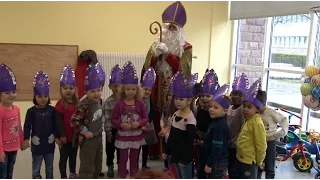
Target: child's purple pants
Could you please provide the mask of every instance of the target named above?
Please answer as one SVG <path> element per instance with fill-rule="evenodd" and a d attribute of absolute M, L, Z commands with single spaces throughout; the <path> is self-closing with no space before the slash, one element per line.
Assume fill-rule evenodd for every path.
<path fill-rule="evenodd" d="M 129 157 L 130 161 L 130 177 L 134 177 L 137 172 L 137 167 L 138 157 L 139 149 L 134 149 L 130 148 L 132 149 L 119 149 L 120 150 L 119 169 L 120 178 L 126 178 L 126 172 L 127 168 L 126 167 L 128 159 Z M 131 153 L 128 156 L 128 152 Z M 128 151 L 130 150 L 130 152 Z"/>

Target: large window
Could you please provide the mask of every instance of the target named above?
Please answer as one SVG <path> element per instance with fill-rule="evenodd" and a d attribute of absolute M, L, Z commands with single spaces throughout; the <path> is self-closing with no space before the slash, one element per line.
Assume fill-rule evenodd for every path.
<path fill-rule="evenodd" d="M 269 72 L 267 78 L 267 84 L 266 88 L 268 93 L 268 101 L 271 103 L 294 107 L 298 113 L 301 107 L 301 98 L 300 87 L 303 80 L 303 72 L 306 65 L 306 60 L 308 43 L 307 42 L 310 30 L 310 20 L 309 16 L 304 14 L 295 16 L 308 17 L 308 21 L 301 21 L 295 22 L 293 16 L 284 16 L 269 18 L 271 28 L 270 33 L 271 40 L 269 50 L 268 64 Z M 284 37 L 284 44 L 279 46 L 275 45 L 273 41 L 276 37 Z M 303 39 L 303 41 L 294 42 L 292 37 L 298 37 L 295 39 Z M 286 21 L 280 21 L 277 19 L 286 19 Z"/>
<path fill-rule="evenodd" d="M 320 19 L 318 15 L 318 14 L 314 16 L 313 22 L 313 26 L 312 33 L 310 34 L 314 34 L 310 37 L 312 38 L 310 45 L 309 52 L 310 50 L 309 60 L 309 64 L 318 67 L 320 66 Z M 320 132 L 320 116 L 319 112 L 315 112 L 311 110 L 309 110 L 310 112 L 307 121 L 308 121 L 307 128 L 311 129 L 315 129 L 316 131 Z"/>
<path fill-rule="evenodd" d="M 262 88 L 268 92 L 268 105 L 275 108 L 282 107 L 292 112 L 303 116 L 303 121 L 293 118 L 290 123 L 295 124 L 300 123 L 304 128 L 317 127 L 316 130 L 320 131 L 320 116 L 317 112 L 309 111 L 302 103 L 302 97 L 300 91 L 300 87 L 304 80 L 304 70 L 307 65 L 313 65 L 320 66 L 319 54 L 319 41 L 320 43 L 318 17 L 313 14 L 303 14 L 265 18 L 248 19 L 238 20 L 235 23 L 234 35 L 237 37 L 234 41 L 236 44 L 233 57 L 235 62 L 232 67 L 232 75 L 230 82 L 238 74 L 242 72 L 247 74 L 251 83 L 257 79 L 262 77 Z M 309 127 L 306 125 L 309 121 Z M 282 113 L 287 116 L 289 114 Z"/>

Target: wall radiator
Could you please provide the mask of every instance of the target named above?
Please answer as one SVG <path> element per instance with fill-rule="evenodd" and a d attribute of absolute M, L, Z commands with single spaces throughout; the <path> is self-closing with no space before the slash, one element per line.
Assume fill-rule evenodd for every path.
<path fill-rule="evenodd" d="M 142 69 L 146 56 L 146 54 L 140 53 L 128 53 L 110 52 L 98 52 L 97 54 L 97 58 L 103 67 L 106 73 L 106 85 L 102 93 L 102 96 L 103 100 L 104 100 L 109 97 L 112 93 L 110 89 L 108 88 L 110 72 L 112 67 L 117 64 L 119 64 L 121 68 L 125 63 L 126 62 L 130 60 L 134 65 L 136 69 L 138 77 L 140 82 L 141 73 Z"/>

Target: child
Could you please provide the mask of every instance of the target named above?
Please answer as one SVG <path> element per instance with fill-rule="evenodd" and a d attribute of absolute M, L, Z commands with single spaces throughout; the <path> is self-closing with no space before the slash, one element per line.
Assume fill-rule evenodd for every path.
<path fill-rule="evenodd" d="M 174 83 L 173 87 L 174 91 L 174 101 L 176 106 L 178 110 L 173 115 L 173 119 L 172 123 L 165 153 L 162 155 L 163 159 L 167 159 L 167 155 L 168 155 L 170 151 L 170 160 L 174 165 L 176 169 L 179 179 L 192 179 L 193 177 L 192 166 L 193 168 L 193 143 L 196 132 L 196 120 L 190 108 L 192 102 L 193 94 L 192 89 L 198 78 L 198 74 L 191 75 L 186 82 L 183 74 L 179 70 L 174 77 Z"/>
<path fill-rule="evenodd" d="M 136 71 L 132 63 L 129 60 L 124 66 L 121 73 L 122 77 L 122 88 L 119 94 L 119 99 L 116 103 L 112 113 L 112 123 L 114 127 L 118 129 L 115 139 L 115 147 L 120 149 L 120 156 L 119 169 L 120 178 L 126 178 L 126 167 L 128 159 L 128 154 L 130 150 L 129 160 L 130 158 L 130 176 L 134 177 L 137 171 L 138 155 L 141 146 L 146 144 L 145 140 L 144 140 L 141 127 L 144 127 L 147 123 L 147 112 L 145 104 L 140 100 L 140 89 L 138 85 L 138 80 Z"/>
<path fill-rule="evenodd" d="M 238 76 L 237 76 L 233 82 L 232 86 L 232 90 L 230 94 L 231 102 L 232 106 L 228 109 L 227 116 L 227 120 L 229 128 L 229 146 L 228 150 L 229 154 L 228 163 L 228 168 L 229 178 L 231 179 L 235 179 L 234 175 L 235 175 L 236 152 L 236 144 L 238 136 L 240 132 L 241 128 L 244 123 L 245 119 L 243 113 L 243 100 L 248 88 L 248 80 L 247 76 L 243 73 Z"/>
<path fill-rule="evenodd" d="M 34 96 L 33 100 L 34 106 L 28 109 L 24 125 L 24 138 L 26 143 L 29 143 L 30 133 L 31 135 L 31 141 L 32 163 L 32 178 L 37 179 L 42 179 L 40 172 L 43 159 L 45 161 L 46 179 L 53 179 L 53 166 L 55 147 L 55 137 L 58 137 L 57 133 L 55 111 L 54 107 L 50 105 L 50 99 L 49 95 L 50 87 L 50 83 L 47 75 L 43 71 L 38 71 L 34 78 Z"/>
<path fill-rule="evenodd" d="M 105 83 L 105 71 L 103 69 L 102 65 L 100 63 L 96 62 L 97 63 L 91 63 L 96 66 L 97 70 L 99 73 L 99 75 L 98 76 L 101 87 L 101 91 L 102 93 Z M 80 102 L 88 97 L 87 96 L 86 94 L 81 98 L 80 98 L 79 102 Z M 100 97 L 100 101 L 99 101 L 102 107 L 103 100 Z M 104 174 L 102 173 L 98 176 L 104 176 Z"/>
<path fill-rule="evenodd" d="M 79 179 L 87 179 L 98 178 L 100 173 L 102 169 L 102 159 L 103 155 L 102 134 L 103 130 L 102 123 L 102 108 L 100 103 L 101 95 L 101 81 L 99 77 L 99 73 L 104 73 L 100 71 L 99 72 L 96 64 L 90 64 L 87 69 L 86 72 L 85 88 L 87 97 L 80 102 L 76 108 L 75 113 L 72 115 L 70 125 L 74 128 L 77 133 L 76 136 L 78 140 L 77 146 L 80 146 L 80 162 Z"/>
<path fill-rule="evenodd" d="M 13 171 L 16 160 L 17 152 L 20 147 L 22 151 L 27 148 L 29 144 L 23 143 L 23 133 L 21 125 L 20 112 L 19 107 L 13 105 L 17 95 L 16 90 L 16 79 L 14 74 L 9 67 L 2 63 L 0 66 L 0 133 L 0 179 L 13 179 Z"/>
<path fill-rule="evenodd" d="M 177 111 L 177 109 L 174 103 L 173 94 L 174 93 L 173 88 L 173 77 L 172 77 L 169 83 L 169 91 L 167 97 L 167 105 L 164 106 L 163 111 L 160 122 L 161 130 L 159 133 L 159 136 L 162 137 L 162 152 L 165 152 L 167 147 L 167 143 L 170 132 L 171 125 L 173 120 L 172 118 L 173 114 Z M 170 152 L 166 152 L 169 153 L 166 155 L 168 155 L 166 159 L 164 159 L 164 162 L 165 168 L 162 170 L 166 172 L 169 171 L 174 178 L 174 179 L 178 179 L 178 175 L 174 166 L 170 161 L 169 163 L 170 157 Z"/>
<path fill-rule="evenodd" d="M 56 111 L 56 115 L 57 127 L 58 133 L 57 142 L 59 146 L 60 153 L 59 168 L 61 176 L 61 179 L 66 179 L 67 177 L 66 171 L 67 161 L 69 158 L 69 169 L 70 173 L 69 175 L 69 179 L 74 179 L 78 178 L 78 174 L 76 174 L 77 147 L 72 145 L 73 136 L 74 132 L 72 127 L 70 125 L 70 120 L 75 110 L 76 105 L 77 105 L 79 100 L 75 88 L 75 74 L 73 69 L 70 65 L 66 65 L 63 69 L 60 76 L 60 89 L 61 99 L 57 103 L 55 107 Z"/>
<path fill-rule="evenodd" d="M 105 84 L 105 78 L 106 80 L 105 71 L 103 69 L 102 65 L 98 62 L 94 63 L 93 61 L 91 64 L 91 65 L 95 65 L 99 74 L 98 76 L 101 87 L 101 93 L 103 90 L 103 88 Z M 87 97 L 86 93 L 84 96 L 80 98 L 79 102 L 80 102 Z M 100 104 L 102 104 L 102 99 L 100 99 Z"/>
<path fill-rule="evenodd" d="M 103 90 L 105 84 L 106 78 L 105 72 L 102 66 L 99 62 L 96 62 L 95 64 L 99 73 L 98 77 L 100 82 L 101 88 L 101 94 Z M 104 173 L 100 172 L 99 175 L 99 177 L 104 177 Z M 104 124 L 104 113 L 102 110 L 102 120 Z M 103 101 L 101 97 L 100 100 L 100 102 L 99 102 L 101 106 L 103 105 Z"/>
<path fill-rule="evenodd" d="M 190 108 L 195 117 L 197 116 L 197 111 L 198 105 L 197 107 L 197 102 L 200 97 L 200 95 L 201 83 L 196 83 L 192 89 L 193 93 L 192 103 L 190 104 Z M 198 159 L 198 152 L 196 140 L 195 139 L 194 146 L 194 151 L 193 149 L 194 156 L 192 169 L 193 177 L 198 175 L 197 174 L 198 169 L 197 167 L 199 166 Z"/>
<path fill-rule="evenodd" d="M 209 110 L 210 117 L 213 119 L 209 122 L 209 126 L 204 139 L 204 160 L 206 164 L 204 170 L 208 179 L 223 179 L 223 174 L 227 167 L 228 163 L 228 142 L 229 138 L 228 125 L 226 119 L 226 114 L 229 107 L 229 99 L 225 95 L 228 90 L 229 86 L 227 83 L 217 90 L 213 96 L 214 98 L 210 101 Z"/>
<path fill-rule="evenodd" d="M 113 162 L 114 158 L 114 154 L 116 149 L 114 145 L 115 140 L 115 136 L 117 132 L 117 130 L 112 124 L 112 112 L 114 108 L 115 104 L 117 100 L 116 96 L 118 92 L 118 90 L 121 85 L 121 69 L 117 63 L 111 70 L 111 72 L 109 82 L 109 87 L 112 91 L 112 95 L 107 98 L 104 104 L 104 118 L 105 116 L 104 128 L 106 135 L 106 148 L 107 164 L 108 168 L 107 175 L 109 177 L 114 177 L 114 164 Z M 117 164 L 119 164 L 119 149 L 117 149 Z"/>
<path fill-rule="evenodd" d="M 203 145 L 203 141 L 208 128 L 211 121 L 210 115 L 208 111 L 209 104 L 214 94 L 218 87 L 218 78 L 214 70 L 212 68 L 211 70 L 206 72 L 201 82 L 202 82 L 202 87 L 200 96 L 201 106 L 198 106 L 196 118 L 197 120 L 197 130 L 196 132 L 197 136 L 195 141 L 196 147 L 198 150 L 198 155 L 197 153 L 199 163 L 197 169 L 197 178 L 200 179 L 204 179 L 206 178 L 204 170 L 205 164 L 204 152 Z"/>
<path fill-rule="evenodd" d="M 141 81 L 141 86 L 143 90 L 143 98 L 142 98 L 147 108 L 148 118 L 148 122 L 146 126 L 142 128 L 144 136 L 144 138 L 147 144 L 141 147 L 142 151 L 142 168 L 146 170 L 151 168 L 147 166 L 147 162 L 149 153 L 149 145 L 152 145 L 157 143 L 157 137 L 155 133 L 153 121 L 155 113 L 155 109 L 150 97 L 153 84 L 154 84 L 156 76 L 156 74 L 153 68 L 149 68 L 145 72 Z M 138 156 L 139 158 L 140 150 L 139 152 Z"/>
<path fill-rule="evenodd" d="M 287 134 L 289 125 L 288 124 L 287 118 L 278 112 L 266 106 L 267 99 L 267 95 L 265 91 L 259 90 L 257 95 L 257 99 L 258 99 L 263 103 L 263 107 L 261 113 L 261 117 L 263 121 L 266 132 L 267 145 L 266 156 L 264 162 L 264 170 L 266 171 L 265 175 L 266 179 L 274 179 L 275 175 L 275 169 L 276 147 L 276 140 L 281 137 L 285 136 Z M 259 168 L 258 171 L 258 179 L 261 179 L 263 169 Z M 277 131 L 277 124 L 280 124 L 281 128 L 281 130 Z"/>
<path fill-rule="evenodd" d="M 259 113 L 263 105 L 261 101 L 256 98 L 257 92 L 259 88 L 260 82 L 259 78 L 257 81 L 252 84 L 247 93 L 243 105 L 243 113 L 246 120 L 244 124 L 237 140 L 236 148 L 236 155 L 237 159 L 236 166 L 236 172 L 235 177 L 238 179 L 257 179 L 257 166 L 262 166 L 265 157 L 267 144 L 266 143 L 266 134 L 262 119 Z"/>
<path fill-rule="evenodd" d="M 167 96 L 167 103 L 163 108 L 162 116 L 161 117 L 160 124 L 161 130 L 158 135 L 161 137 L 162 137 L 162 151 L 164 152 L 166 148 L 167 144 L 167 140 L 169 136 L 171 124 L 172 124 L 172 120 L 171 116 L 177 111 L 177 109 L 174 104 L 173 97 L 173 77 L 172 77 L 169 83 L 168 93 Z M 164 160 L 165 169 L 164 169 L 165 171 L 169 169 L 168 158 Z"/>

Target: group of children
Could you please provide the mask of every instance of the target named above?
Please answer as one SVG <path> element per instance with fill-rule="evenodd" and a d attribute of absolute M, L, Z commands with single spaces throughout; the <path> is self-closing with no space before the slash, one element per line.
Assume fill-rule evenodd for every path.
<path fill-rule="evenodd" d="M 288 130 L 288 123 L 286 118 L 275 110 L 271 109 L 266 106 L 267 97 L 266 92 L 260 89 L 260 78 L 249 86 L 247 75 L 243 73 L 236 77 L 232 85 L 232 89 L 229 97 L 225 97 L 228 85 L 219 86 L 218 78 L 213 69 L 206 72 L 201 84 L 201 88 L 196 119 L 197 121 L 197 129 L 195 143 L 198 149 L 198 167 L 197 175 L 199 179 L 208 178 L 223 178 L 227 170 L 230 179 L 251 179 L 260 178 L 264 169 L 266 172 L 266 178 L 274 178 L 275 174 L 275 170 L 276 148 L 275 144 L 277 139 L 282 136 L 285 136 Z M 277 130 L 278 123 L 282 129 Z"/>
<path fill-rule="evenodd" d="M 19 108 L 13 104 L 16 98 L 16 77 L 10 68 L 2 63 L 0 69 L 1 102 L 0 111 L 0 174 L 1 178 L 12 178 L 13 170 L 18 149 L 24 150 L 30 147 L 29 139 L 31 139 L 32 165 L 32 178 L 38 179 L 42 178 L 40 172 L 42 161 L 45 160 L 46 178 L 53 179 L 53 162 L 56 143 L 58 145 L 60 153 L 59 168 L 62 179 L 67 178 L 66 167 L 67 162 L 69 158 L 69 179 L 81 178 L 85 179 L 98 178 L 102 168 L 102 132 L 106 131 L 106 146 L 108 173 L 109 178 L 114 176 L 113 164 L 114 154 L 117 149 L 120 178 L 125 178 L 127 174 L 126 164 L 130 158 L 130 176 L 134 176 L 138 168 L 138 157 L 142 146 L 143 162 L 143 168 L 147 169 L 148 145 L 157 143 L 157 138 L 154 131 L 152 119 L 153 105 L 149 98 L 155 79 L 155 71 L 151 68 L 146 71 L 141 81 L 141 89 L 139 85 L 136 70 L 130 60 L 121 69 L 118 64 L 112 68 L 110 77 L 109 86 L 113 93 L 103 104 L 101 100 L 101 93 L 105 80 L 105 73 L 100 63 L 93 63 L 89 65 L 86 71 L 85 87 L 86 95 L 80 101 L 77 95 L 75 83 L 75 73 L 72 67 L 68 65 L 64 67 L 60 75 L 60 88 L 61 98 L 54 107 L 50 105 L 50 84 L 48 76 L 42 71 L 37 72 L 33 80 L 34 94 L 33 100 L 34 106 L 28 109 L 22 131 Z M 76 171 L 77 150 L 80 146 L 80 163 L 79 176 Z"/>
<path fill-rule="evenodd" d="M 15 163 L 18 149 L 24 150 L 30 147 L 30 138 L 31 140 L 32 166 L 32 173 L 31 177 L 37 179 L 42 179 L 40 173 L 42 162 L 45 161 L 45 166 L 46 178 L 53 179 L 53 165 L 55 148 L 55 144 L 59 145 L 60 154 L 59 167 L 62 178 L 67 178 L 66 171 L 66 163 L 69 158 L 69 169 L 70 171 L 69 178 L 73 179 L 78 178 L 76 171 L 77 146 L 73 146 L 72 142 L 74 137 L 73 130 L 70 125 L 70 119 L 76 108 L 78 101 L 77 94 L 75 88 L 75 79 L 74 72 L 71 66 L 67 65 L 63 69 L 60 76 L 60 90 L 61 98 L 57 103 L 55 107 L 51 106 L 49 94 L 50 90 L 50 84 L 48 76 L 42 71 L 37 72 L 33 81 L 33 106 L 27 110 L 25 121 L 22 129 L 20 114 L 20 109 L 13 104 L 17 96 L 16 89 L 16 77 L 10 68 L 4 64 L 0 64 L 0 69 L 0 117 L 0 174 L 1 178 L 12 178 L 14 165 Z"/>
<path fill-rule="evenodd" d="M 230 179 L 250 179 L 261 178 L 262 171 L 266 170 L 266 178 L 274 178 L 275 174 L 274 168 L 276 155 L 275 150 L 275 143 L 278 138 L 286 135 L 288 128 L 288 123 L 286 118 L 282 115 L 266 106 L 267 97 L 266 92 L 260 89 L 260 78 L 249 86 L 247 75 L 243 73 L 235 78 L 230 95 L 226 96 L 229 89 L 228 83 L 220 87 L 217 75 L 213 69 L 207 70 L 200 84 L 200 90 L 193 89 L 197 77 L 196 73 L 187 79 L 179 72 L 172 78 L 169 86 L 168 103 L 165 107 L 161 120 L 161 132 L 158 134 L 164 138 L 165 151 L 162 157 L 174 167 L 170 169 L 174 173 L 176 178 L 191 179 L 194 177 L 193 164 L 196 159 L 197 173 L 197 179 L 219 179 L 226 178 L 227 171 Z M 195 99 L 197 99 L 197 109 L 195 113 L 192 108 Z M 194 157 L 193 150 L 199 152 Z M 280 125 L 281 129 L 277 131 L 277 125 Z"/>
<path fill-rule="evenodd" d="M 163 152 L 162 156 L 165 161 L 165 166 L 175 173 L 176 178 L 190 179 L 194 177 L 193 170 L 194 160 L 198 159 L 197 175 L 199 179 L 206 178 L 223 178 L 228 170 L 229 178 L 256 178 L 261 177 L 261 169 L 265 168 L 267 178 L 274 178 L 275 144 L 276 139 L 287 134 L 288 125 L 285 117 L 266 107 L 266 93 L 260 90 L 260 80 L 255 81 L 249 88 L 247 76 L 243 73 L 234 80 L 231 93 L 228 98 L 229 84 L 219 85 L 217 74 L 212 69 L 206 72 L 201 82 L 201 90 L 195 90 L 195 85 L 198 79 L 197 73 L 188 77 L 179 71 L 171 78 L 168 90 L 167 103 L 163 109 L 161 121 L 161 130 L 160 134 L 155 134 L 153 122 L 154 109 L 150 97 L 151 89 L 154 84 L 156 76 L 154 69 L 150 68 L 144 73 L 139 86 L 137 73 L 132 63 L 128 61 L 121 69 L 119 65 L 114 66 L 111 70 L 108 87 L 112 90 L 112 95 L 102 104 L 101 95 L 106 77 L 104 70 L 99 63 L 91 63 L 86 70 L 85 86 L 86 96 L 79 100 L 75 84 L 75 73 L 71 66 L 65 66 L 60 75 L 60 88 L 61 98 L 54 107 L 50 105 L 50 84 L 48 76 L 40 70 L 34 78 L 33 86 L 34 90 L 33 107 L 28 109 L 22 131 L 19 108 L 13 104 L 16 98 L 16 79 L 14 74 L 8 66 L 1 64 L 0 69 L 0 172 L 1 178 L 12 178 L 13 171 L 18 149 L 24 150 L 30 147 L 29 139 L 31 138 L 32 166 L 32 178 L 42 178 L 40 172 L 42 161 L 45 160 L 46 178 L 53 178 L 53 164 L 55 144 L 59 147 L 60 154 L 59 167 L 61 178 L 67 178 L 66 165 L 69 158 L 69 179 L 80 178 L 84 179 L 97 178 L 101 172 L 103 155 L 102 132 L 106 132 L 106 148 L 108 172 L 108 177 L 114 177 L 114 155 L 116 150 L 118 167 L 120 178 L 127 178 L 127 161 L 130 160 L 129 177 L 135 177 L 139 168 L 139 155 L 142 150 L 142 169 L 147 171 L 148 146 L 157 143 L 157 136 L 163 137 Z M 80 163 L 79 176 L 76 171 L 77 150 L 80 146 Z M 282 127 L 281 132 L 276 129 L 278 122 Z M 198 95 L 197 110 L 193 108 Z M 196 147 L 198 154 L 196 158 L 193 151 Z"/>

